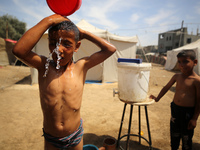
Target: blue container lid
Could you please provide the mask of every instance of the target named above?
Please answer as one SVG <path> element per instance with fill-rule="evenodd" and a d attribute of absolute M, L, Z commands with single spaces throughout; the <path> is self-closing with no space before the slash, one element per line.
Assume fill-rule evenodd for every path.
<path fill-rule="evenodd" d="M 118 62 L 122 62 L 131 63 L 135 63 L 139 64 L 143 62 L 142 61 L 141 59 L 134 59 L 122 58 L 118 58 Z"/>
<path fill-rule="evenodd" d="M 83 146 L 83 150 L 98 150 L 98 148 L 96 146 L 91 144 L 88 144 Z"/>

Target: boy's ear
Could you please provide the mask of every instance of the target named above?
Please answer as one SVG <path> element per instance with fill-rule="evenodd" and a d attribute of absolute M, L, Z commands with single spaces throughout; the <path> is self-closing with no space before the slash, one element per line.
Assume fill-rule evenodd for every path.
<path fill-rule="evenodd" d="M 81 44 L 81 41 L 78 41 L 76 45 L 76 47 L 74 51 L 75 52 L 77 52 L 78 51 Z"/>
<path fill-rule="evenodd" d="M 194 61 L 194 65 L 196 66 L 198 62 L 198 60 L 196 58 Z"/>

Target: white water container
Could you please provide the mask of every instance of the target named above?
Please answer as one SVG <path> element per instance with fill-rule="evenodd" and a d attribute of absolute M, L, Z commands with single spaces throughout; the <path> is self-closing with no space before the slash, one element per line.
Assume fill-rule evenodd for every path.
<path fill-rule="evenodd" d="M 126 103 L 136 103 L 141 102 L 147 100 L 147 96 L 149 85 L 149 79 L 150 75 L 151 63 L 141 63 L 140 61 L 138 62 L 139 59 L 120 59 L 119 57 L 118 62 L 118 89 L 119 95 L 118 95 L 120 100 Z M 138 63 L 133 63 L 136 62 Z"/>

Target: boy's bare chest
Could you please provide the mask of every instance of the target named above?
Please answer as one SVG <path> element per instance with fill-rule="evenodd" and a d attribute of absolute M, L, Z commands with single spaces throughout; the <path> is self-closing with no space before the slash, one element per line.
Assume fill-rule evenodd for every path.
<path fill-rule="evenodd" d="M 186 92 L 193 91 L 194 91 L 195 88 L 194 83 L 194 79 L 191 78 L 187 79 L 189 78 L 183 79 L 185 78 L 182 78 L 178 79 L 176 87 L 177 90 L 188 91 Z"/>
<path fill-rule="evenodd" d="M 50 92 L 57 91 L 57 93 L 61 93 L 66 94 L 75 93 L 73 92 L 78 91 L 82 89 L 83 87 L 83 82 L 75 76 L 72 78 L 65 77 L 64 75 L 62 76 L 61 76 L 50 81 L 45 84 L 43 85 L 45 85 L 44 89 L 46 89 L 46 91 Z"/>
<path fill-rule="evenodd" d="M 83 89 L 83 85 L 84 81 L 83 75 L 80 75 L 82 74 L 76 72 L 76 70 L 71 71 L 70 69 L 69 71 L 63 72 L 61 72 L 49 71 L 49 73 L 46 78 L 44 78 L 40 79 L 40 91 L 42 92 L 41 94 L 58 97 L 64 97 L 62 96 L 69 97 L 74 97 L 74 95 L 82 93 Z"/>
<path fill-rule="evenodd" d="M 44 84 L 43 89 L 40 89 L 40 93 L 41 103 L 44 109 L 45 109 L 47 105 L 50 108 L 54 109 L 64 107 L 70 108 L 74 110 L 78 110 L 80 107 L 81 102 L 82 98 L 83 90 L 83 84 L 81 84 L 80 80 L 76 80 L 76 78 L 73 78 L 69 80 L 65 80 L 67 79 L 60 77 Z"/>

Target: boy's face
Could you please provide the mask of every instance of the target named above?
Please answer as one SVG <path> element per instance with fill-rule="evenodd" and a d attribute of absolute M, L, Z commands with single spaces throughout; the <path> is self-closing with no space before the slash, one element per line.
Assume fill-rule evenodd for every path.
<path fill-rule="evenodd" d="M 61 58 L 60 61 L 60 66 L 64 66 L 68 64 L 72 59 L 74 51 L 75 52 L 77 52 L 80 45 L 80 40 L 77 44 L 75 41 L 75 36 L 73 32 L 71 31 L 60 30 L 56 31 L 53 31 L 49 33 L 49 48 L 51 53 L 53 52 L 56 47 L 58 48 L 60 54 L 59 54 Z M 52 55 L 54 62 L 57 62 L 57 54 L 54 52 Z M 59 44 L 61 44 L 58 47 L 57 46 Z"/>
<path fill-rule="evenodd" d="M 196 60 L 191 60 L 190 57 L 182 57 L 178 58 L 178 64 L 181 72 L 186 75 L 191 73 L 193 71 L 193 67 L 197 64 L 197 60 L 195 59 Z"/>

